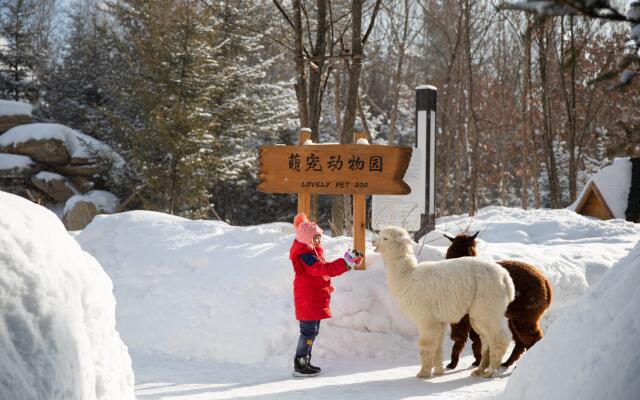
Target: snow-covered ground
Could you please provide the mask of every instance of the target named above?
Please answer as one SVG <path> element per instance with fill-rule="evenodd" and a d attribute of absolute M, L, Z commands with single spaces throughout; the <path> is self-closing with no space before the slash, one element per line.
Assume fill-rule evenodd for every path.
<path fill-rule="evenodd" d="M 412 324 L 400 315 L 387 291 L 381 258 L 367 247 L 367 271 L 354 271 L 333 280 L 336 290 L 332 298 L 333 319 L 323 321 L 314 350 L 314 362 L 324 368 L 321 377 L 299 380 L 289 376 L 298 331 L 291 298 L 293 273 L 287 254 L 294 235 L 291 223 L 277 223 L 240 228 L 213 221 L 193 221 L 157 213 L 140 211 L 99 217 L 75 237 L 83 248 L 97 258 L 113 282 L 117 304 L 117 327 L 133 358 L 137 399 L 311 398 L 386 398 L 390 399 L 427 398 L 485 398 L 502 393 L 513 370 L 504 371 L 499 378 L 491 380 L 470 377 L 470 356 L 462 358 L 459 369 L 423 382 L 414 377 L 419 368 L 416 331 Z M 602 221 L 585 218 L 567 210 L 522 210 L 489 206 L 471 220 L 466 215 L 439 219 L 438 229 L 414 247 L 419 260 L 441 259 L 448 243 L 438 235 L 444 231 L 454 234 L 467 228 L 480 231 L 482 256 L 498 259 L 515 257 L 537 265 L 551 280 L 554 291 L 552 310 L 542 319 L 547 335 L 531 354 L 546 341 L 550 347 L 538 361 L 520 364 L 513 376 L 543 369 L 555 354 L 552 322 L 569 313 L 584 293 L 598 282 L 616 262 L 626 256 L 640 238 L 640 225 L 619 220 Z M 326 257 L 339 257 L 350 244 L 350 238 L 323 238 Z M 638 347 L 618 351 L 621 356 L 639 359 Z M 585 330 L 577 322 L 564 322 L 563 335 L 573 327 Z M 534 383 L 520 377 L 519 388 Z M 451 342 L 447 339 L 444 358 L 448 358 Z M 615 342 L 603 342 L 599 349 L 610 348 Z M 639 372 L 637 363 L 630 366 L 636 377 Z M 638 309 L 637 294 L 632 300 Z"/>

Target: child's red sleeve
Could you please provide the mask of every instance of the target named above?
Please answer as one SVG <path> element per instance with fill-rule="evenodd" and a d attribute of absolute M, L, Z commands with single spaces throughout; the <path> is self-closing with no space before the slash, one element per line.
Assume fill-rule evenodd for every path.
<path fill-rule="evenodd" d="M 338 276 L 349 270 L 344 259 L 340 258 L 330 262 L 324 262 L 311 253 L 305 253 L 300 255 L 300 259 L 305 267 L 305 271 L 314 276 L 329 276 L 331 277 Z"/>

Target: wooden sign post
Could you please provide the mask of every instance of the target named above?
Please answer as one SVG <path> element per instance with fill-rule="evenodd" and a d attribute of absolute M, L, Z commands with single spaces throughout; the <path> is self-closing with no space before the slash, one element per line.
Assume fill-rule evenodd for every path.
<path fill-rule="evenodd" d="M 310 132 L 304 128 L 300 133 L 300 146 L 260 146 L 260 182 L 257 187 L 259 191 L 271 193 L 298 193 L 298 211 L 309 215 L 311 194 L 353 194 L 354 238 L 354 248 L 365 254 L 366 198 L 367 194 L 393 194 L 400 195 L 410 193 L 410 187 L 402 180 L 411 159 L 412 148 L 404 146 L 391 146 L 360 144 L 329 144 L 325 145 L 310 143 Z"/>

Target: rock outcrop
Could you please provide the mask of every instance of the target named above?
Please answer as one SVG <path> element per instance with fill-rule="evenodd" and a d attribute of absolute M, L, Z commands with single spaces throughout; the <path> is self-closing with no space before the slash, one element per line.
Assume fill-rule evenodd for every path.
<path fill-rule="evenodd" d="M 99 176 L 98 161 L 103 160 L 117 168 L 124 165 L 124 160 L 106 144 L 96 139 L 60 124 L 38 123 L 30 123 L 13 127 L 0 135 L 0 190 L 17 194 L 54 209 L 65 208 L 62 218 L 68 230 L 76 230 L 84 228 L 97 214 L 115 212 L 118 204 L 118 198 L 109 192 L 95 191 L 96 183 L 104 181 L 104 177 Z M 0 100 L 0 134 L 3 121 L 31 121 L 30 106 L 19 103 Z M 73 198 L 73 204 L 69 207 L 69 201 Z M 21 112 L 24 114 L 10 115 Z M 28 109 L 29 115 L 24 115 Z"/>

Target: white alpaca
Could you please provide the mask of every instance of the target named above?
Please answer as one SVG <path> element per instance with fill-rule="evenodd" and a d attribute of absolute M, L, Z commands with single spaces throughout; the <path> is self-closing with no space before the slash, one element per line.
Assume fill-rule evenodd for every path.
<path fill-rule="evenodd" d="M 419 342 L 421 361 L 421 369 L 417 375 L 418 378 L 429 378 L 434 367 L 436 376 L 444 373 L 442 362 L 442 344 L 446 327 L 450 324 L 459 322 L 465 314 L 469 314 L 472 327 L 480 336 L 482 343 L 482 357 L 480 366 L 471 373 L 475 376 L 491 377 L 500 368 L 501 360 L 510 341 L 504 314 L 515 293 L 513 283 L 507 271 L 498 264 L 475 257 L 465 257 L 435 262 L 425 262 L 418 264 L 413 252 L 413 242 L 404 228 L 388 227 L 382 230 L 374 241 L 375 251 L 381 254 L 384 261 L 388 286 L 396 303 L 403 313 L 416 323 L 420 335 Z"/>

